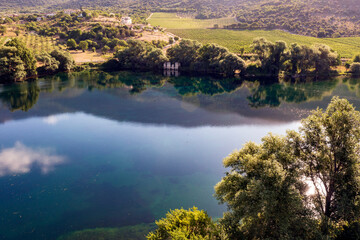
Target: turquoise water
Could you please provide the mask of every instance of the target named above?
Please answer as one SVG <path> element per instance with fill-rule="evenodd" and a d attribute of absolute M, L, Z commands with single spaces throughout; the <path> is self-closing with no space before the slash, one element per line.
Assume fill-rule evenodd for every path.
<path fill-rule="evenodd" d="M 116 228 L 151 223 L 164 216 L 169 209 L 196 206 L 207 211 L 213 217 L 221 217 L 226 207 L 219 205 L 213 196 L 215 184 L 220 181 L 226 170 L 222 166 L 222 159 L 247 141 L 259 142 L 262 136 L 269 132 L 283 134 L 288 129 L 296 129 L 301 119 L 318 106 L 326 107 L 333 94 L 348 98 L 351 102 L 360 107 L 359 84 L 357 80 L 337 79 L 321 82 L 292 84 L 294 83 L 266 84 L 256 81 L 242 81 L 238 79 L 225 79 L 220 81 L 209 78 L 190 78 L 186 77 L 170 78 L 146 74 L 133 74 L 125 72 L 112 74 L 84 72 L 70 75 L 63 74 L 38 80 L 34 82 L 0 86 L 0 239 L 55 239 L 74 231 L 96 228 Z"/>

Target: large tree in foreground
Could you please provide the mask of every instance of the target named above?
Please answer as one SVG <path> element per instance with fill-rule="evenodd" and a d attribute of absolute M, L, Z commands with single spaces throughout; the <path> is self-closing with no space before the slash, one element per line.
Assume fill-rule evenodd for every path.
<path fill-rule="evenodd" d="M 223 203 L 227 203 L 230 211 L 224 214 L 224 217 L 221 222 L 230 239 L 317 239 L 317 233 L 311 229 L 316 228 L 315 222 L 311 219 L 311 211 L 305 208 L 306 202 L 304 198 L 306 187 L 305 183 L 301 181 L 301 173 L 299 164 L 292 152 L 286 138 L 272 135 L 262 138 L 262 144 L 248 143 L 239 151 L 233 153 L 224 160 L 224 166 L 231 169 L 222 180 L 215 188 L 217 198 Z"/>
<path fill-rule="evenodd" d="M 228 205 L 229 209 L 222 220 L 225 230 L 231 239 L 308 239 L 335 238 L 342 227 L 357 233 L 356 226 L 360 216 L 359 211 L 359 166 L 360 115 L 348 101 L 334 97 L 325 112 L 319 109 L 315 111 L 307 118 L 303 120 L 299 132 L 291 131 L 284 137 L 270 135 L 264 138 L 261 144 L 248 143 L 239 151 L 233 153 L 224 160 L 224 164 L 229 170 L 224 178 L 215 188 L 217 198 Z"/>
<path fill-rule="evenodd" d="M 303 166 L 304 175 L 313 191 L 313 205 L 316 212 L 321 220 L 323 233 L 329 234 L 331 230 L 331 226 L 336 223 L 343 222 L 350 223 L 359 219 L 359 210 L 360 176 L 359 172 L 360 154 L 359 150 L 360 132 L 360 114 L 347 100 L 334 97 L 325 112 L 319 109 L 314 111 L 312 115 L 302 121 L 302 126 L 299 133 L 289 132 L 288 137 L 297 160 Z"/>

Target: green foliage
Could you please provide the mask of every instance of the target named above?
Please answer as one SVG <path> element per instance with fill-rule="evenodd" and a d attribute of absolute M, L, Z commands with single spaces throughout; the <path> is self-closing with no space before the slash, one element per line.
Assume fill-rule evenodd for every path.
<path fill-rule="evenodd" d="M 269 74 L 271 76 L 278 76 L 280 71 L 283 67 L 285 62 L 288 58 L 287 47 L 286 43 L 282 41 L 278 41 L 275 43 L 270 42 L 263 38 L 259 38 L 254 40 L 252 47 L 254 52 L 258 55 L 262 63 L 262 69 L 265 74 Z"/>
<path fill-rule="evenodd" d="M 19 81 L 25 79 L 27 75 L 26 68 L 25 64 L 20 57 L 16 48 L 14 47 L 2 47 L 0 50 L 0 76 L 2 81 Z"/>
<path fill-rule="evenodd" d="M 313 239 L 317 234 L 312 229 L 316 226 L 314 221 L 310 220 L 311 212 L 306 209 L 302 196 L 305 190 L 305 186 L 301 181 L 301 173 L 299 169 L 299 164 L 291 153 L 291 148 L 284 137 L 270 135 L 262 139 L 262 144 L 248 143 L 238 152 L 233 153 L 224 159 L 224 166 L 230 169 L 220 183 L 217 184 L 215 188 L 216 196 L 220 202 L 227 204 L 231 211 L 225 213 L 221 222 L 230 239 Z"/>
<path fill-rule="evenodd" d="M 170 210 L 170 212 L 166 214 L 166 218 L 156 221 L 157 229 L 147 235 L 147 239 L 152 240 L 183 239 L 200 240 L 204 240 L 219 239 L 219 232 L 216 225 L 207 214 L 207 213 L 202 210 L 201 211 L 194 207 L 192 209 L 186 210 L 182 209 Z"/>
<path fill-rule="evenodd" d="M 157 70 L 161 69 L 164 62 L 169 61 L 160 49 L 157 49 L 150 45 L 140 41 L 128 40 L 127 43 L 128 47 L 115 53 L 114 57 L 117 61 L 117 65 L 110 68 L 126 69 L 130 69 Z"/>
<path fill-rule="evenodd" d="M 355 62 L 351 64 L 350 67 L 349 72 L 353 75 L 351 76 L 358 77 L 360 76 L 360 62 Z"/>
<path fill-rule="evenodd" d="M 89 47 L 89 45 L 87 41 L 82 41 L 79 43 L 79 47 L 84 53 Z"/>
<path fill-rule="evenodd" d="M 40 93 L 40 89 L 36 81 L 32 82 L 24 82 L 17 84 L 9 85 L 5 87 L 5 91 L 0 92 L 0 99 L 9 109 L 12 112 L 17 110 L 26 111 L 30 110 L 36 103 L 38 99 Z"/>
<path fill-rule="evenodd" d="M 236 23 L 236 19 L 229 17 L 225 18 L 213 19 L 209 19 L 205 20 L 182 17 L 178 17 L 175 13 L 154 13 L 148 21 L 153 26 L 160 26 L 169 29 L 192 29 L 207 28 L 211 28 L 215 25 L 213 24 L 218 24 L 218 26 L 222 26 L 231 24 Z"/>
<path fill-rule="evenodd" d="M 59 62 L 59 71 L 65 71 L 67 72 L 72 70 L 75 66 L 75 62 L 72 57 L 68 52 L 64 52 L 57 50 L 53 50 L 50 55 L 55 59 Z"/>
<path fill-rule="evenodd" d="M 7 27 L 5 26 L 0 26 L 0 34 L 3 35 L 7 32 Z"/>
<path fill-rule="evenodd" d="M 243 74 L 246 67 L 244 61 L 239 57 L 234 54 L 230 53 L 227 49 L 214 44 L 210 44 L 202 45 L 196 41 L 188 40 L 181 40 L 179 44 L 174 46 L 166 51 L 170 61 L 174 62 L 178 62 L 181 64 L 182 70 L 187 71 L 192 71 L 209 73 L 222 74 L 229 76 L 233 76 L 238 71 Z"/>
<path fill-rule="evenodd" d="M 110 51 L 110 47 L 106 45 L 101 49 L 103 50 L 101 50 L 103 54 L 105 54 L 109 52 Z"/>
<path fill-rule="evenodd" d="M 360 138 L 360 114 L 346 99 L 341 99 L 334 97 L 324 113 L 322 110 L 314 111 L 312 115 L 302 121 L 302 126 L 300 129 L 300 134 L 290 133 L 290 140 L 297 151 L 295 154 L 299 162 L 303 164 L 306 178 L 309 178 L 315 189 L 313 202 L 315 207 L 314 210 L 321 216 L 323 232 L 327 234 L 331 233 L 331 226 L 338 223 L 345 222 L 352 222 L 358 219 L 360 216 L 358 195 L 360 191 L 360 173 L 358 164 L 360 160 L 360 156 L 358 154 Z"/>
<path fill-rule="evenodd" d="M 309 46 L 317 44 L 324 44 L 329 46 L 343 57 L 352 58 L 355 52 L 360 52 L 360 47 L 358 44 L 360 37 L 336 38 L 329 38 L 321 39 L 312 37 L 297 35 L 278 30 L 267 31 L 263 30 L 256 30 L 248 31 L 250 30 L 237 31 L 222 29 L 167 29 L 172 33 L 182 38 L 191 39 L 198 41 L 203 44 L 211 43 L 218 44 L 227 48 L 232 52 L 240 53 L 243 47 L 246 54 L 251 51 L 250 46 L 255 38 L 263 37 L 270 41 L 275 42 L 280 40 L 286 42 L 289 47 L 293 43 L 297 43 L 301 45 L 305 45 Z"/>
<path fill-rule="evenodd" d="M 17 38 L 13 38 L 15 39 L 12 39 L 5 44 L 5 46 L 14 47 L 17 49 L 17 54 L 21 59 L 24 62 L 26 71 L 27 71 L 28 75 L 36 75 L 36 61 L 34 56 L 30 49 L 27 48 L 24 43 Z"/>
<path fill-rule="evenodd" d="M 357 62 L 360 63 L 360 54 L 358 54 L 354 56 L 353 61 L 353 62 Z"/>
<path fill-rule="evenodd" d="M 155 224 L 141 224 L 139 225 L 122 227 L 118 228 L 102 228 L 86 229 L 72 232 L 60 237 L 56 240 L 113 240 L 117 239 L 136 240 L 143 240 L 146 235 L 155 228 Z"/>
<path fill-rule="evenodd" d="M 169 58 L 169 60 L 173 62 L 180 62 L 182 67 L 189 67 L 197 61 L 199 54 L 198 50 L 199 51 L 202 46 L 199 42 L 190 40 L 182 40 L 180 43 L 167 50 L 167 54 Z"/>
<path fill-rule="evenodd" d="M 279 136 L 269 135 L 263 138 L 261 145 L 249 142 L 239 151 L 233 153 L 224 159 L 224 166 L 229 169 L 224 178 L 215 186 L 216 196 L 220 202 L 228 205 L 229 211 L 225 213 L 221 223 L 230 239 L 337 239 L 343 239 L 350 236 L 359 236 L 358 221 L 360 214 L 359 201 L 360 185 L 359 156 L 358 152 L 360 148 L 360 114 L 347 100 L 334 97 L 324 113 L 320 108 L 303 120 L 299 132 L 289 130 L 286 136 Z"/>
<path fill-rule="evenodd" d="M 48 53 L 46 52 L 44 52 L 39 55 L 36 56 L 38 62 L 42 64 L 42 66 L 38 68 L 38 72 L 43 73 L 53 73 L 59 70 L 60 62 L 53 57 Z"/>
<path fill-rule="evenodd" d="M 36 61 L 34 56 L 30 50 L 26 48 L 24 43 L 15 38 L 7 42 L 4 47 L 0 47 L 0 76 L 2 79 L 2 81 L 18 81 L 23 80 L 27 77 L 36 76 Z"/>
<path fill-rule="evenodd" d="M 320 77 L 329 76 L 332 71 L 331 67 L 339 65 L 338 54 L 325 45 L 315 45 L 311 47 L 305 46 L 301 46 L 295 43 L 291 45 L 290 49 L 288 49 L 286 43 L 282 41 L 277 41 L 275 44 L 263 38 L 259 38 L 254 40 L 252 47 L 254 53 L 256 53 L 261 62 L 261 74 L 277 77 L 281 70 L 285 70 L 289 75 L 289 73 L 293 75 L 298 73 L 303 74 L 311 72 Z"/>
<path fill-rule="evenodd" d="M 75 40 L 73 39 L 68 39 L 66 43 L 68 48 L 73 50 L 77 48 L 77 44 Z"/>

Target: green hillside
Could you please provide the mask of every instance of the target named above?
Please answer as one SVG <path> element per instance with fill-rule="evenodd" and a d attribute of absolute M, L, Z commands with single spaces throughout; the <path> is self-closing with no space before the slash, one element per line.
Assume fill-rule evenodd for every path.
<path fill-rule="evenodd" d="M 283 40 L 289 44 L 296 42 L 300 44 L 310 45 L 318 43 L 328 45 L 334 50 L 341 54 L 341 56 L 350 58 L 356 53 L 360 52 L 360 37 L 336 38 L 317 38 L 292 34 L 279 30 L 272 30 L 268 31 L 264 30 L 241 30 L 213 29 L 205 29 L 211 27 L 215 24 L 221 24 L 226 19 L 208 20 L 201 20 L 186 18 L 181 18 L 174 14 L 154 13 L 148 22 L 154 25 L 159 25 L 165 28 L 169 31 L 181 37 L 196 40 L 202 43 L 215 43 L 227 47 L 230 51 L 239 52 L 241 48 L 244 48 L 246 52 L 250 51 L 250 46 L 254 38 L 260 37 L 264 37 L 271 41 Z"/>

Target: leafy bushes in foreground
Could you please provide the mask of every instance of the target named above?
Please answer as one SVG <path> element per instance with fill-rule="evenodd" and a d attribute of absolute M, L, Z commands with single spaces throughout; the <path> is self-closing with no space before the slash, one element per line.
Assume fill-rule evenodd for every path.
<path fill-rule="evenodd" d="M 360 235 L 360 210 L 359 206 L 360 184 L 360 157 L 358 153 L 360 146 L 360 113 L 347 100 L 334 97 L 325 111 L 319 109 L 303 120 L 299 131 L 288 131 L 286 136 L 277 136 L 270 134 L 264 137 L 261 144 L 249 142 L 240 150 L 234 152 L 224 159 L 223 164 L 228 170 L 223 178 L 215 187 L 215 196 L 220 202 L 228 205 L 228 210 L 218 224 L 213 223 L 209 217 L 195 208 L 191 210 L 174 210 L 167 214 L 165 219 L 156 222 L 158 229 L 148 235 L 148 239 L 259 239 L 277 240 L 278 239 L 313 240 L 332 239 L 330 240 L 358 239 Z"/>

